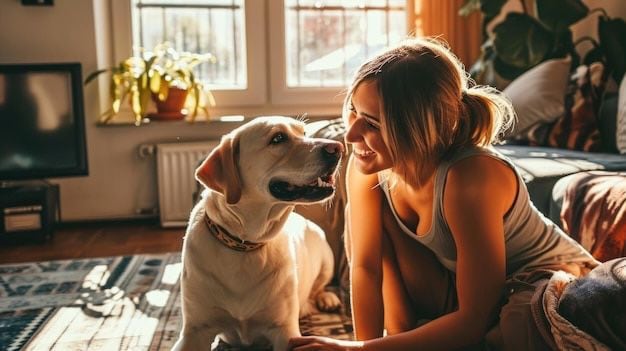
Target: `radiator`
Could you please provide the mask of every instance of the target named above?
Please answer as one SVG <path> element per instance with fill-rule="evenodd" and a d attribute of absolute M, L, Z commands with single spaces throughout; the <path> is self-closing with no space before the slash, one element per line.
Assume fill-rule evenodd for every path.
<path fill-rule="evenodd" d="M 194 172 L 199 163 L 220 141 L 208 142 L 170 143 L 156 144 L 156 156 L 158 191 L 159 212 L 161 227 L 177 227 L 186 225 L 193 205 L 193 195 L 197 188 Z"/>

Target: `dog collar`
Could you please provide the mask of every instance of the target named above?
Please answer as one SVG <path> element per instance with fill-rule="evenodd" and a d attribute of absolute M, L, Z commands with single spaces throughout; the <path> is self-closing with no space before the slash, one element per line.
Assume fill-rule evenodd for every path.
<path fill-rule="evenodd" d="M 214 222 L 205 214 L 204 219 L 209 231 L 216 239 L 229 248 L 236 251 L 243 252 L 247 252 L 255 250 L 259 248 L 264 245 L 264 243 L 260 243 L 248 241 L 243 240 L 229 233 L 223 228 Z"/>

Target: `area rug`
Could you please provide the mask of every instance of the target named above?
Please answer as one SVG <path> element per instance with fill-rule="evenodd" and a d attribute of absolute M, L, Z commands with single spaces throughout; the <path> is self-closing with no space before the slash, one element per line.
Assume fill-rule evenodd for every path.
<path fill-rule="evenodd" d="M 179 286 L 179 279 L 181 268 L 179 253 L 125 256 L 24 263 L 0 265 L 0 350 L 170 350 L 176 340 L 181 326 Z M 322 335 L 349 340 L 352 336 L 351 322 L 342 312 L 334 314 L 316 314 L 300 321 L 302 335 Z M 237 350 L 220 342 L 216 350 Z"/>

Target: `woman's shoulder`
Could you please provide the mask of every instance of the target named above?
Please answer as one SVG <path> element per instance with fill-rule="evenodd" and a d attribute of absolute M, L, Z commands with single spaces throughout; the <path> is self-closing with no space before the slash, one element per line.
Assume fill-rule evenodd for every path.
<path fill-rule="evenodd" d="M 462 158 L 451 164 L 446 174 L 445 187 L 446 198 L 456 202 L 471 203 L 474 201 L 488 201 L 493 202 L 495 206 L 499 203 L 503 206 L 504 213 L 508 210 L 512 204 L 516 196 L 518 189 L 518 178 L 512 167 L 503 159 L 488 151 L 483 152 L 477 152 Z"/>

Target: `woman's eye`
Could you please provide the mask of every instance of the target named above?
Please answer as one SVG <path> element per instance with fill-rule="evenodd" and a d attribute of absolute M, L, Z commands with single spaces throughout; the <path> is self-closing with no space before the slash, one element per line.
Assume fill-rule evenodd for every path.
<path fill-rule="evenodd" d="M 279 132 L 274 135 L 270 141 L 270 144 L 278 144 L 287 141 L 287 136 L 285 133 Z"/>
<path fill-rule="evenodd" d="M 372 128 L 373 129 L 378 130 L 381 128 L 378 125 L 371 122 L 367 122 L 368 127 Z"/>
<path fill-rule="evenodd" d="M 365 121 L 368 127 L 372 129 L 379 130 L 380 130 L 380 124 L 377 122 L 372 121 L 368 119 L 365 119 Z"/>

